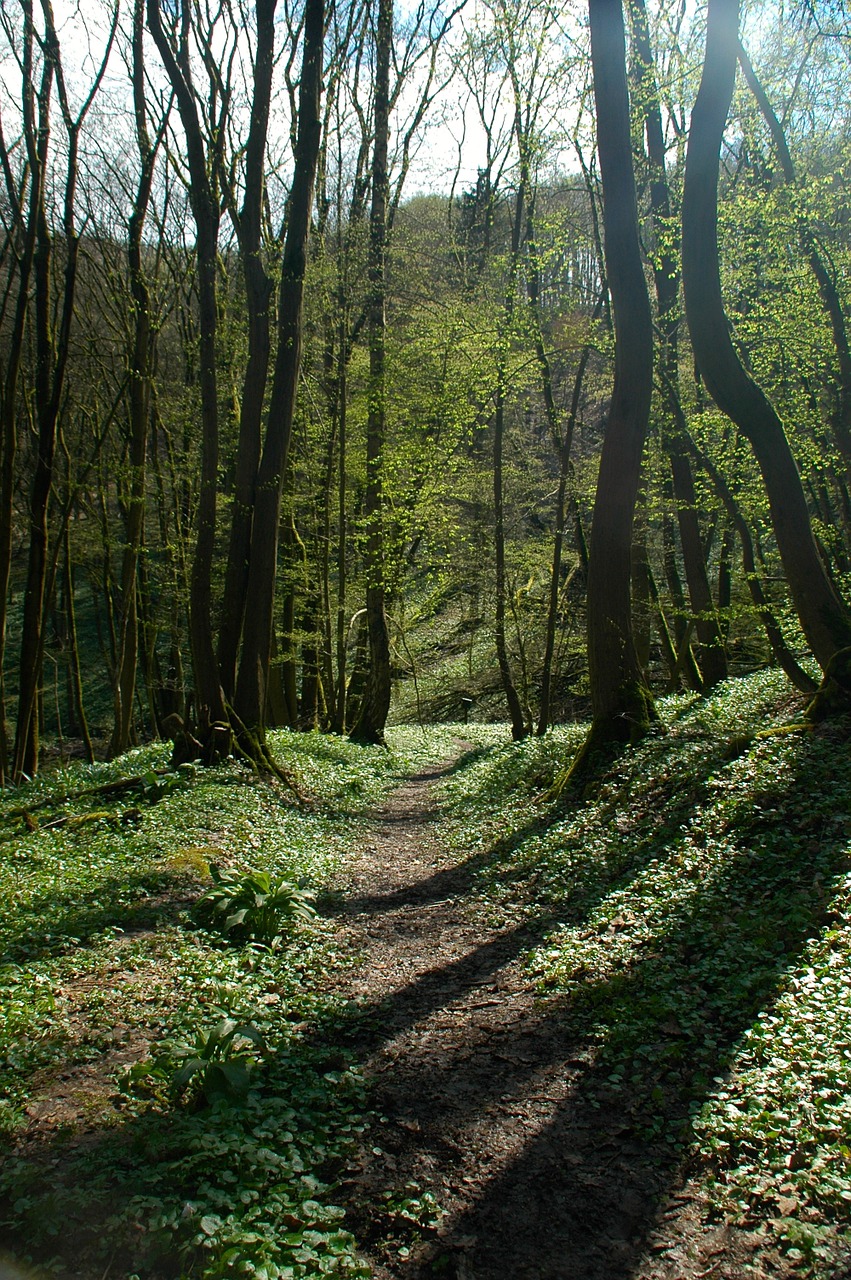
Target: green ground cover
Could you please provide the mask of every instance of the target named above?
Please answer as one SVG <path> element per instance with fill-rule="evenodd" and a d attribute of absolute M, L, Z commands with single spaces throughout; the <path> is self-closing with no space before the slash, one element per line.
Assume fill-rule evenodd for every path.
<path fill-rule="evenodd" d="M 0 796 L 0 1112 L 7 1144 L 16 1132 L 24 1138 L 2 1162 L 0 1238 L 62 1274 L 163 1274 L 287 1276 L 364 1274 L 333 1198 L 333 1182 L 362 1126 L 363 1096 L 357 1070 L 334 1047 L 334 1022 L 347 1016 L 330 980 L 339 959 L 330 918 L 294 923 L 273 948 L 245 939 L 234 946 L 196 906 L 209 884 L 208 862 L 234 869 L 258 868 L 320 895 L 371 809 L 409 760 L 317 735 L 281 734 L 274 746 L 314 799 L 308 809 L 238 765 L 167 772 L 167 748 L 150 746 L 109 765 L 70 767 Z M 140 785 L 126 792 L 80 793 L 124 775 L 140 776 Z M 46 1116 L 39 1142 L 26 1139 L 31 1116 Z M 73 1120 L 50 1099 L 71 1092 Z"/>
<path fill-rule="evenodd" d="M 315 798 L 309 810 L 237 765 L 164 773 L 167 751 L 151 746 L 110 765 L 76 766 L 0 796 L 0 1114 L 7 1144 L 21 1137 L 0 1171 L 0 1237 L 62 1274 L 242 1276 L 366 1275 L 335 1199 L 335 1186 L 363 1129 L 368 1103 L 349 1047 L 359 1014 L 339 996 L 341 964 L 328 880 L 364 829 L 365 816 L 400 775 L 448 756 L 455 733 L 472 746 L 437 789 L 445 814 L 439 831 L 470 869 L 491 921 L 529 929 L 528 967 L 548 1007 L 592 1050 L 594 1086 L 587 1105 L 619 1109 L 673 1179 L 691 1179 L 708 1213 L 773 1242 L 796 1274 L 827 1278 L 846 1246 L 851 1183 L 851 777 L 847 724 L 785 733 L 797 710 L 782 676 L 768 672 L 726 684 L 709 700 L 681 696 L 661 704 L 665 730 L 623 756 L 586 792 L 548 799 L 547 788 L 581 740 L 582 728 L 566 728 L 520 744 L 507 743 L 504 725 L 395 730 L 391 754 L 316 735 L 280 735 L 275 748 Z M 289 925 L 274 947 L 221 935 L 198 908 L 210 861 L 229 870 L 263 869 L 316 895 L 317 917 Z M 133 792 L 80 794 L 129 773 L 143 779 Z M 73 1107 L 51 1113 L 49 1099 L 76 1090 Z"/>
<path fill-rule="evenodd" d="M 851 766 L 846 723 L 812 733 L 782 731 L 794 714 L 783 677 L 771 672 L 729 682 L 713 698 L 680 697 L 661 704 L 666 731 L 619 759 L 596 785 L 553 804 L 544 792 L 580 739 L 573 728 L 515 746 L 487 726 L 467 730 L 476 747 L 467 766 L 443 784 L 445 802 L 455 815 L 450 836 L 472 861 L 497 918 L 524 917 L 539 940 L 527 960 L 543 991 L 558 997 L 559 1015 L 596 1047 L 596 1060 L 609 1089 L 609 1104 L 630 1117 L 660 1160 L 691 1175 L 711 1214 L 773 1239 L 800 1274 L 826 1276 L 846 1246 L 851 1195 Z"/>

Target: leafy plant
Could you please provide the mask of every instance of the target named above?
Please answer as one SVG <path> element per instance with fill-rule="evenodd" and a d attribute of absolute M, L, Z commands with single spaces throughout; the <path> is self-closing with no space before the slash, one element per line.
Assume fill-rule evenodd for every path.
<path fill-rule="evenodd" d="M 214 885 L 202 895 L 199 903 L 211 916 L 223 933 L 248 938 L 271 946 L 291 925 L 311 918 L 317 914 L 312 904 L 313 895 L 283 879 L 273 877 L 268 871 L 251 870 L 245 873 L 222 871 L 212 862 L 209 868 Z"/>
<path fill-rule="evenodd" d="M 211 1104 L 219 1098 L 230 1102 L 244 1098 L 248 1093 L 257 1059 L 266 1049 L 264 1038 L 251 1022 L 239 1023 L 229 1017 L 224 1017 L 210 1029 L 198 1028 L 193 1040 L 175 1039 L 162 1041 L 152 1057 L 131 1067 L 124 1082 L 132 1088 L 147 1080 L 167 1082 L 171 1091 L 178 1096 L 184 1094 L 193 1081 Z"/>

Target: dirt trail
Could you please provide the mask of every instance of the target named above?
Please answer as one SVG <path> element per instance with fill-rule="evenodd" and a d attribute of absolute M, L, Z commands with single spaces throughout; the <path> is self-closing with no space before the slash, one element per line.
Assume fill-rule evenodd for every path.
<path fill-rule="evenodd" d="M 361 1169 L 345 1189 L 353 1224 L 379 1278 L 441 1276 L 468 1280 L 604 1280 L 633 1277 L 760 1274 L 718 1268 L 718 1253 L 730 1256 L 729 1242 L 703 1231 L 687 1245 L 649 1235 L 654 1227 L 681 1216 L 689 1196 L 678 1193 L 656 1155 L 633 1140 L 623 1107 L 607 1103 L 607 1085 L 595 1068 L 593 1046 L 570 1039 L 560 1015 L 560 997 L 541 999 L 523 968 L 523 957 L 534 937 L 527 926 L 497 926 L 471 888 L 470 866 L 449 856 L 436 841 L 433 783 L 453 766 L 433 767 L 402 784 L 378 814 L 368 842 L 346 870 L 344 914 L 350 944 L 364 959 L 353 975 L 351 996 L 374 1015 L 360 1044 L 380 1121 L 371 1129 Z M 431 1192 L 446 1214 L 437 1226 L 405 1235 L 404 1220 L 383 1207 L 383 1194 L 390 1189 L 413 1200 Z"/>

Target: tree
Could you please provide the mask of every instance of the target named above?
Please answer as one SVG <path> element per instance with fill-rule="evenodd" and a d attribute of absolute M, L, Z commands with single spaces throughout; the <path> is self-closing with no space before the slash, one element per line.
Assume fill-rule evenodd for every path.
<path fill-rule="evenodd" d="M 164 113 L 154 141 L 149 134 L 145 76 L 143 0 L 135 0 L 132 19 L 131 70 L 137 147 L 139 154 L 139 179 L 128 224 L 127 251 L 132 309 L 132 334 L 130 355 L 129 436 L 130 494 L 126 512 L 126 542 L 123 556 L 114 679 L 114 726 L 109 748 L 110 755 L 120 754 L 131 745 L 132 712 L 139 652 L 138 569 L 143 536 L 146 492 L 146 466 L 152 385 L 153 347 L 152 303 L 144 263 L 144 228 L 152 190 L 157 154 L 168 121 L 168 109 Z"/>
<path fill-rule="evenodd" d="M 638 491 L 643 447 L 649 418 L 653 371 L 652 322 L 639 241 L 637 204 L 632 158 L 624 24 L 621 0 L 590 0 L 589 7 L 598 149 L 603 190 L 605 255 L 615 332 L 615 376 L 600 462 L 590 537 L 588 591 L 588 656 L 593 718 L 590 734 L 568 777 L 613 742 L 635 741 L 647 733 L 657 715 L 636 654 L 633 638 L 630 595 L 633 518 Z"/>
<path fill-rule="evenodd" d="M 90 87 L 78 109 L 73 110 L 50 0 L 42 0 L 42 31 L 36 34 L 31 0 L 21 0 L 24 17 L 22 73 L 24 81 L 24 135 L 33 191 L 38 193 L 33 211 L 35 218 L 35 243 L 33 255 L 35 354 L 35 416 L 37 432 L 37 453 L 29 506 L 29 546 L 19 673 L 18 706 L 12 776 L 16 782 L 37 772 L 39 756 L 38 701 L 44 654 L 44 626 L 49 567 L 48 513 L 59 424 L 69 358 L 80 242 L 76 211 L 80 133 L 105 73 L 117 26 L 116 10 L 103 55 Z M 61 220 L 64 266 L 58 300 L 53 295 L 55 234 L 48 215 L 44 173 L 50 162 L 50 114 L 54 85 L 64 132 L 65 157 Z M 36 110 L 33 77 L 33 48 L 37 39 L 43 51 L 43 68 Z M 54 305 L 58 311 L 58 323 L 54 324 Z"/>
<path fill-rule="evenodd" d="M 370 671 L 359 714 L 350 736 L 355 742 L 382 743 L 391 695 L 389 628 L 386 613 L 382 522 L 383 502 L 381 469 L 386 436 L 385 371 L 386 306 L 386 271 L 390 89 L 389 77 L 393 38 L 393 0 L 378 0 L 375 57 L 374 137 L 369 242 L 369 290 L 367 320 L 369 348 L 369 388 L 367 442 L 367 481 L 363 508 L 366 524 L 367 618 L 370 646 Z"/>
<path fill-rule="evenodd" d="M 198 375 L 201 405 L 201 460 L 195 548 L 190 577 L 190 633 L 197 712 L 219 722 L 227 716 L 215 652 L 212 628 L 212 568 L 215 543 L 219 452 L 219 414 L 216 341 L 218 314 L 217 285 L 220 202 L 218 183 L 230 98 L 229 74 L 234 56 L 234 44 L 221 57 L 221 85 L 217 76 L 210 94 L 208 130 L 206 138 L 194 83 L 190 42 L 194 30 L 191 4 L 186 0 L 168 11 L 169 28 L 163 26 L 160 0 L 147 0 L 147 22 L 175 95 L 186 144 L 186 160 L 189 172 L 189 196 L 195 225 L 200 342 Z M 209 56 L 214 57 L 207 32 Z"/>
<path fill-rule="evenodd" d="M 252 732 L 262 748 L 264 738 L 266 697 L 272 637 L 272 614 L 275 585 L 281 501 L 288 462 L 302 345 L 302 307 L 315 178 L 320 146 L 322 121 L 320 110 L 325 9 L 323 0 L 306 0 L 294 175 L 290 195 L 278 297 L 278 325 L 276 355 L 263 451 L 256 479 L 242 646 L 235 693 L 235 709 L 242 724 Z"/>
<path fill-rule="evenodd" d="M 739 47 L 738 38 L 739 0 L 709 0 L 705 57 L 700 87 L 692 114 L 685 171 L 682 216 L 682 252 L 686 313 L 696 361 L 707 388 L 720 409 L 734 421 L 751 445 L 763 477 L 773 525 L 789 588 L 805 634 L 818 663 L 826 671 L 837 654 L 851 646 L 851 617 L 829 576 L 814 539 L 803 485 L 780 418 L 768 397 L 745 369 L 732 341 L 721 289 L 718 236 L 718 182 L 720 149 L 733 91 Z"/>
<path fill-rule="evenodd" d="M 226 698 L 233 701 L 241 635 L 244 621 L 258 468 L 262 449 L 262 422 L 271 353 L 270 305 L 274 294 L 274 283 L 264 263 L 264 216 L 266 147 L 272 92 L 275 51 L 275 0 L 257 0 L 255 7 L 255 38 L 252 103 L 245 152 L 244 188 L 241 209 L 237 210 L 237 197 L 230 182 L 226 188 L 228 208 L 236 230 L 242 268 L 247 309 L 247 360 L 243 381 L 230 536 L 217 651 L 220 674 Z"/>
<path fill-rule="evenodd" d="M 679 401 L 678 342 L 680 274 L 676 243 L 671 243 L 674 223 L 671 195 L 667 175 L 666 153 L 661 109 L 647 15 L 644 0 L 630 0 L 640 105 L 644 118 L 645 145 L 650 169 L 650 210 L 654 247 L 652 265 L 660 334 L 660 372 L 670 410 L 663 425 L 663 440 L 670 464 L 684 566 L 696 633 L 700 642 L 702 686 L 709 689 L 727 677 L 728 671 L 725 650 L 709 582 L 701 535 L 694 479 L 681 423 L 683 418 Z"/>

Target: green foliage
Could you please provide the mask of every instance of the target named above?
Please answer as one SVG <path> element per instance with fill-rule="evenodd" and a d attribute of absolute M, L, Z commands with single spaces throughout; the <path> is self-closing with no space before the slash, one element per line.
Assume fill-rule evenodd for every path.
<path fill-rule="evenodd" d="M 526 959 L 531 973 L 554 1002 L 576 1053 L 588 1056 L 588 1068 L 575 1090 L 575 1110 L 592 1118 L 601 1107 L 623 1115 L 661 1169 L 686 1168 L 717 1214 L 752 1231 L 762 1222 L 802 1275 L 824 1276 L 846 1233 L 851 1187 L 851 765 L 847 750 L 847 724 L 810 733 L 764 732 L 794 717 L 784 678 L 768 672 L 727 683 L 711 698 L 678 697 L 659 704 L 668 732 L 621 754 L 583 795 L 557 804 L 542 799 L 543 789 L 576 747 L 577 731 L 556 731 L 536 743 L 507 744 L 504 731 L 474 725 L 465 731 L 477 746 L 441 786 L 453 814 L 450 832 L 489 903 L 493 921 L 530 931 L 540 939 Z"/>
<path fill-rule="evenodd" d="M 208 867 L 214 884 L 198 900 L 203 913 L 211 915 L 213 924 L 223 933 L 236 938 L 247 938 L 271 946 L 290 926 L 312 919 L 316 913 L 312 903 L 313 895 L 282 879 L 274 877 L 267 871 L 252 870 L 245 873 L 222 871 L 213 863 Z"/>
<path fill-rule="evenodd" d="M 157 744 L 101 766 L 73 765 L 0 797 L 0 1145 L 0 1232 L 6 1245 L 73 1276 L 181 1274 L 192 1277 L 366 1275 L 335 1200 L 334 1183 L 364 1125 L 363 1085 L 334 1039 L 346 1015 L 333 977 L 341 961 L 332 920 L 315 917 L 309 930 L 289 930 L 277 946 L 222 946 L 208 930 L 198 930 L 194 910 L 211 861 L 220 866 L 224 851 L 242 866 L 262 864 L 272 883 L 325 885 L 358 832 L 363 813 L 377 802 L 396 776 L 397 760 L 389 753 L 311 734 L 271 734 L 277 756 L 303 778 L 316 802 L 308 809 L 295 808 L 288 794 L 234 762 L 175 774 L 175 785 L 132 796 L 139 815 L 131 822 L 50 825 L 56 817 L 93 811 L 104 797 L 80 795 L 84 789 L 164 767 L 169 749 Z M 37 1107 L 60 1107 L 54 1128 L 43 1128 L 43 1148 L 14 1141 Z M 14 812 L 37 805 L 39 825 L 30 830 Z"/>
<path fill-rule="evenodd" d="M 149 1060 L 135 1064 L 124 1077 L 129 1088 L 152 1079 L 166 1082 L 171 1093 L 178 1097 L 184 1096 L 190 1085 L 201 1090 L 210 1105 L 218 1099 L 233 1101 L 245 1098 L 252 1083 L 252 1071 L 265 1049 L 265 1041 L 255 1025 L 223 1017 L 211 1029 L 198 1028 L 191 1039 L 177 1038 L 160 1042 Z"/>

